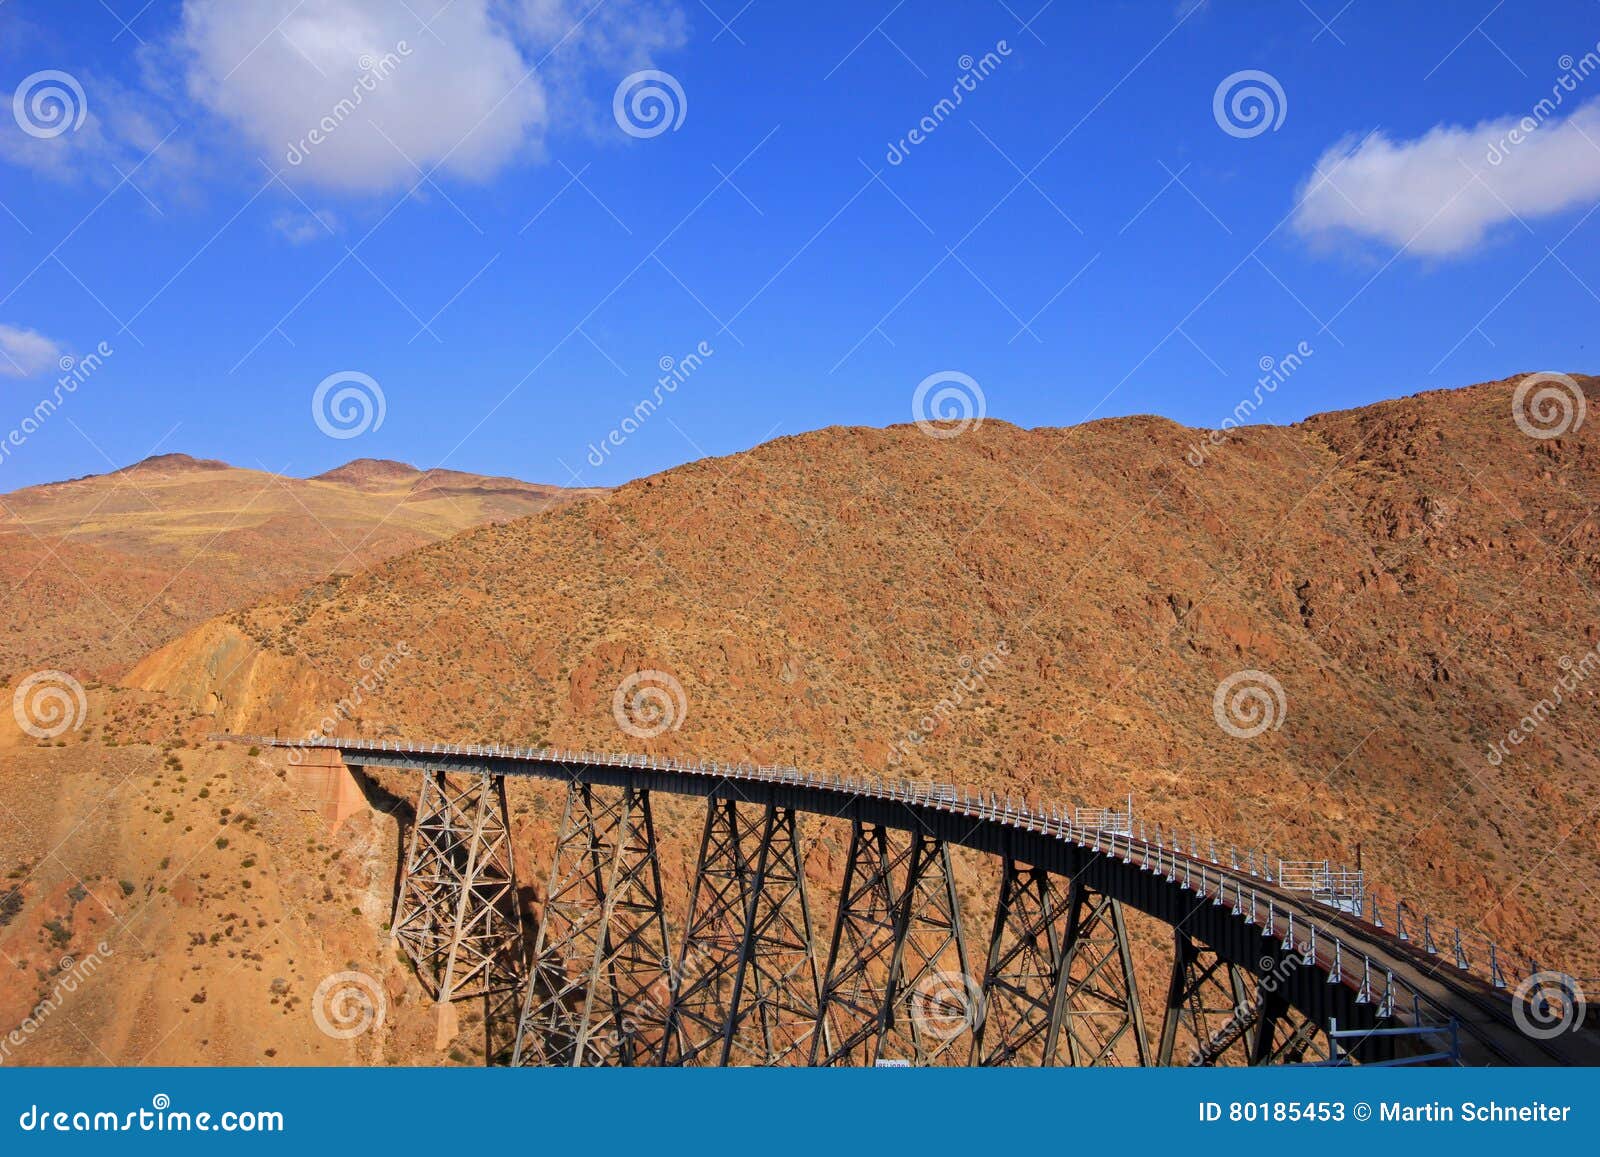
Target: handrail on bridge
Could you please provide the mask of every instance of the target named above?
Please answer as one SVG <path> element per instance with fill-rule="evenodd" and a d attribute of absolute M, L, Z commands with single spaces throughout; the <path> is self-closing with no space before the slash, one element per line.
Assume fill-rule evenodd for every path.
<path fill-rule="evenodd" d="M 1446 1018 L 1448 1012 L 1385 968 L 1378 987 L 1370 957 L 1360 953 L 1360 974 L 1346 975 L 1346 960 L 1359 957 L 1333 929 L 1291 909 L 1279 909 L 1270 895 L 1262 898 L 1248 879 L 1273 883 L 1287 891 L 1305 893 L 1315 904 L 1369 921 L 1371 928 L 1402 946 L 1419 948 L 1428 956 L 1442 956 L 1427 915 L 1416 928 L 1416 910 L 1400 899 L 1391 904 L 1393 929 L 1387 924 L 1377 891 L 1365 892 L 1365 874 L 1320 861 L 1276 860 L 1276 873 L 1267 857 L 1249 849 L 1242 862 L 1237 848 L 1227 848 L 1227 871 L 1213 839 L 1204 854 L 1192 830 L 1184 851 L 1182 833 L 1156 825 L 1153 841 L 1142 824 L 1134 835 L 1132 797 L 1125 811 L 1074 808 L 1069 820 L 1067 810 L 946 784 L 807 772 L 785 765 L 694 763 L 651 755 L 575 752 L 562 749 L 450 744 L 411 745 L 395 741 L 314 737 L 298 740 L 242 735 L 213 735 L 213 739 L 295 749 L 305 747 L 554 763 L 560 765 L 584 764 L 772 782 L 797 782 L 811 787 L 960 812 L 974 818 L 1052 835 L 1179 883 L 1184 888 L 1262 928 L 1263 934 L 1278 939 L 1289 955 L 1327 969 L 1330 983 L 1344 983 L 1356 990 L 1358 1003 L 1377 1003 L 1379 1016 L 1392 1016 L 1402 997 L 1420 1024 L 1424 1004 Z M 1454 928 L 1448 942 L 1458 971 L 1481 976 L 1497 989 L 1541 971 L 1532 959 L 1517 961 L 1484 936 Z"/>

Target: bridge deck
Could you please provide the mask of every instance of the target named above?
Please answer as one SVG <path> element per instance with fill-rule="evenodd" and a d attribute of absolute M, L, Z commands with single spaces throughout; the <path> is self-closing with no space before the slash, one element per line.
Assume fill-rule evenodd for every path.
<path fill-rule="evenodd" d="M 700 797 L 720 796 L 931 833 L 960 845 L 1070 875 L 1192 935 L 1235 964 L 1254 969 L 1263 952 L 1280 944 L 1306 953 L 1306 965 L 1288 980 L 1285 993 L 1292 1004 L 1324 1025 L 1336 1016 L 1341 1028 L 1374 1028 L 1386 1011 L 1404 1023 L 1460 1023 L 1464 1059 L 1496 1065 L 1600 1065 L 1600 1034 L 1585 1030 L 1537 1040 L 1518 1029 L 1509 993 L 1410 940 L 1281 886 L 1266 875 L 1228 869 L 1202 855 L 1075 823 L 1066 809 L 1033 809 L 989 793 L 940 785 L 812 774 L 790 767 L 693 763 L 651 757 L 488 746 L 343 739 L 290 740 L 232 735 L 217 738 L 282 748 L 337 749 L 348 764 L 417 771 L 440 770 L 626 786 Z"/>

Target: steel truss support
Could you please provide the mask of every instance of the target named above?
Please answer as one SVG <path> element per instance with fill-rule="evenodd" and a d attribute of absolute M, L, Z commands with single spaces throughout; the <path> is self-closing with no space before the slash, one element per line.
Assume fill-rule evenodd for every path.
<path fill-rule="evenodd" d="M 904 844 L 882 826 L 854 824 L 823 991 L 822 1020 L 834 1044 L 820 1036 L 812 1041 L 813 1065 L 871 1065 L 888 1054 L 920 1064 L 932 1063 L 969 1038 L 977 1002 L 976 985 L 970 980 L 948 848 L 939 840 L 917 831 Z"/>
<path fill-rule="evenodd" d="M 570 782 L 534 955 L 534 966 L 519 1018 L 514 1063 L 525 1065 L 587 1066 L 649 1064 L 660 1047 L 669 992 L 670 959 L 650 794 L 634 788 L 597 788 L 575 780 Z"/>
<path fill-rule="evenodd" d="M 440 1002 L 483 996 L 491 1008 L 493 997 L 520 990 L 524 975 L 522 918 L 516 895 L 516 883 L 503 777 L 487 775 L 455 775 L 433 770 L 424 775 L 394 919 L 394 934 L 430 995 Z"/>
<path fill-rule="evenodd" d="M 803 1058 L 816 1030 L 818 984 L 804 872 L 804 856 L 793 809 L 768 806 L 758 826 L 748 823 L 733 799 L 708 799 L 691 900 L 690 916 L 674 975 L 674 992 L 659 1058 L 666 1065 L 777 1065 Z"/>
<path fill-rule="evenodd" d="M 982 991 L 982 1012 L 974 1034 L 972 1057 L 974 1064 L 1113 1065 L 1129 1061 L 1147 1064 L 1145 1032 L 1121 903 L 1093 891 L 1076 879 L 1070 881 L 1038 868 L 1026 867 L 1006 856 Z"/>
<path fill-rule="evenodd" d="M 1303 1019 L 1291 1009 L 1277 987 L 1222 959 L 1181 930 L 1175 930 L 1174 960 L 1157 1059 L 1159 1065 L 1185 1064 L 1210 1067 L 1221 1063 L 1260 1065 L 1297 1062 L 1302 1059 L 1318 1031 L 1314 1023 Z M 1291 959 L 1279 967 L 1293 967 Z"/>

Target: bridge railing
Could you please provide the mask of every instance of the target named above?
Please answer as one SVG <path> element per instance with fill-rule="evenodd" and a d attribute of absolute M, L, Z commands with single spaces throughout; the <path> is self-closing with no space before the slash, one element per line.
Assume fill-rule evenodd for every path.
<path fill-rule="evenodd" d="M 1131 796 L 1126 811 L 1033 804 L 1007 794 L 918 780 L 803 772 L 793 766 L 684 761 L 655 756 L 474 744 L 411 744 L 403 741 L 313 737 L 289 741 L 275 737 L 220 735 L 211 738 L 269 746 L 451 757 L 470 760 L 503 759 L 575 766 L 592 765 L 786 783 L 925 806 L 1052 835 L 1156 873 L 1258 925 L 1307 963 L 1325 967 L 1332 981 L 1351 985 L 1360 999 L 1379 1002 L 1389 1014 L 1400 1004 L 1412 1005 L 1420 1016 L 1427 999 L 1386 971 L 1377 977 L 1370 958 L 1349 948 L 1333 928 L 1259 894 L 1262 883 L 1305 894 L 1315 903 L 1362 920 L 1386 936 L 1503 990 L 1540 971 L 1536 961 L 1505 951 L 1482 933 L 1438 925 L 1403 901 L 1382 905 L 1376 892 L 1366 893 L 1364 873 L 1318 861 L 1273 860 L 1253 849 L 1221 848 L 1209 838 L 1203 850 L 1197 835 L 1155 825 L 1152 835 L 1141 820 L 1136 836 Z"/>

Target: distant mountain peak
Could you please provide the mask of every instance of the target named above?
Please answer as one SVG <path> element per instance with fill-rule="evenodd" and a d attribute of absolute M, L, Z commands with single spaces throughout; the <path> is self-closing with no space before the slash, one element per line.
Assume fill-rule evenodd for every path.
<path fill-rule="evenodd" d="M 326 472 L 313 476 L 312 480 L 327 482 L 362 488 L 384 488 L 413 483 L 424 473 L 410 464 L 388 459 L 358 458 Z"/>
<path fill-rule="evenodd" d="M 132 465 L 122 468 L 114 473 L 141 471 L 175 473 L 189 471 L 215 471 L 233 469 L 227 462 L 214 459 L 201 459 L 187 454 L 174 452 L 150 456 Z"/>

